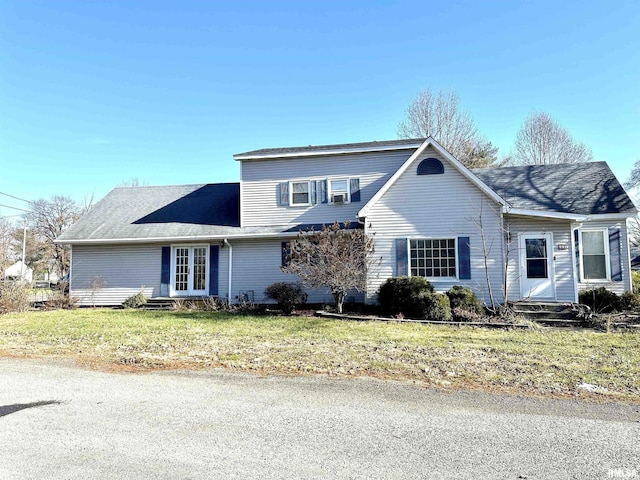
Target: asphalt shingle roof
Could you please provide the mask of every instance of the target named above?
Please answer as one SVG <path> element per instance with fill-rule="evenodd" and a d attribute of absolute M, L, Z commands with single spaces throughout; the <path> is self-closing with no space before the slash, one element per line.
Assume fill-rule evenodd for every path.
<path fill-rule="evenodd" d="M 622 213 L 635 213 L 635 206 L 605 162 L 589 162 L 589 163 L 525 166 L 472 170 L 477 177 L 510 204 L 513 208 L 584 215 Z"/>
<path fill-rule="evenodd" d="M 405 139 L 381 141 L 375 141 L 355 143 L 324 145 L 313 146 L 315 145 L 293 147 L 275 148 L 266 148 L 235 154 L 234 157 L 262 156 L 267 157 L 290 154 L 316 152 L 325 152 L 337 150 L 377 149 L 377 148 L 394 147 L 405 145 L 417 146 L 424 142 L 425 138 L 419 138 L 415 139 Z"/>
<path fill-rule="evenodd" d="M 240 200 L 239 183 L 115 188 L 75 224 L 59 237 L 60 242 L 89 241 L 121 241 L 201 237 L 218 238 L 239 235 L 265 235 L 291 233 L 312 228 L 319 230 L 322 224 L 276 225 L 240 228 Z M 635 213 L 635 207 L 605 162 L 565 165 L 529 166 L 474 170 L 474 174 L 508 202 L 513 208 L 584 215 L 620 213 Z M 359 228 L 358 222 L 353 221 L 350 228 Z"/>

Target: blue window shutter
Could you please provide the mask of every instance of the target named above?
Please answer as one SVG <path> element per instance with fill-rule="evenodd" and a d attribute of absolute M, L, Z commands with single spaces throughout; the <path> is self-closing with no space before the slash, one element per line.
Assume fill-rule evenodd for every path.
<path fill-rule="evenodd" d="M 284 206 L 288 206 L 289 204 L 289 183 L 287 182 L 281 182 L 278 187 L 279 204 L 279 205 Z"/>
<path fill-rule="evenodd" d="M 313 206 L 314 205 L 318 203 L 317 198 L 317 183 L 311 180 L 310 185 L 310 193 L 309 191 L 310 197 L 310 202 Z"/>
<path fill-rule="evenodd" d="M 170 273 L 171 247 L 167 246 L 163 246 L 161 252 L 161 281 L 160 296 L 169 296 Z"/>
<path fill-rule="evenodd" d="M 611 279 L 614 281 L 622 281 L 622 266 L 621 259 L 620 236 L 620 229 L 616 228 L 609 228 L 609 249 L 610 253 L 611 275 Z"/>
<path fill-rule="evenodd" d="M 286 241 L 282 241 L 284 242 L 281 242 L 281 266 L 284 267 L 287 265 L 287 258 L 290 253 L 290 242 Z"/>
<path fill-rule="evenodd" d="M 218 295 L 218 283 L 219 261 L 219 245 L 210 245 L 209 266 L 209 295 Z"/>
<path fill-rule="evenodd" d="M 580 271 L 580 261 L 579 238 L 579 230 L 575 228 L 574 233 L 574 240 L 575 258 L 576 272 L 577 278 L 577 282 L 581 282 Z"/>
<path fill-rule="evenodd" d="M 471 269 L 470 246 L 470 237 L 458 237 L 458 254 L 459 268 L 458 266 L 459 279 L 464 280 L 471 279 Z"/>
<path fill-rule="evenodd" d="M 396 276 L 409 276 L 408 265 L 407 238 L 397 238 L 396 241 Z"/>
<path fill-rule="evenodd" d="M 359 182 L 359 178 L 351 178 L 350 181 L 350 188 L 351 196 L 350 201 L 353 202 L 359 202 L 361 201 L 360 192 Z"/>

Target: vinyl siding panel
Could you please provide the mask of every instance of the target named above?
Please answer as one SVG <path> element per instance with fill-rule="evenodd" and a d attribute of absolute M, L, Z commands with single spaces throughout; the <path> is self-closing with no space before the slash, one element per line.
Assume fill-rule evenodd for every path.
<path fill-rule="evenodd" d="M 487 246 L 489 279 L 494 298 L 498 302 L 502 302 L 502 247 L 500 206 L 486 195 L 432 148 L 428 148 L 406 171 L 373 207 L 366 220 L 367 234 L 375 234 L 376 256 L 382 256 L 382 262 L 369 276 L 367 302 L 376 302 L 376 293 L 380 285 L 388 278 L 396 275 L 396 250 L 395 239 L 446 238 L 470 237 L 471 255 L 471 280 L 432 281 L 435 290 L 442 293 L 457 284 L 471 287 L 482 301 L 489 303 L 489 290 L 486 279 L 481 235 L 478 223 L 481 218 Z M 426 157 L 437 157 L 444 165 L 444 174 L 417 176 L 417 165 Z"/>
<path fill-rule="evenodd" d="M 382 152 L 366 154 L 359 154 L 259 161 L 243 161 L 241 171 L 241 226 L 280 225 L 294 223 L 331 223 L 335 221 L 355 220 L 358 211 L 402 164 L 412 154 L 413 150 Z M 278 200 L 278 184 L 282 182 L 346 178 L 359 178 L 361 201 L 339 205 L 327 203 L 305 207 L 289 206 L 280 206 Z"/>
<path fill-rule="evenodd" d="M 274 240 L 238 241 L 232 242 L 233 250 L 233 275 L 230 301 L 233 303 L 237 302 L 241 292 L 253 292 L 255 301 L 259 303 L 274 303 L 264 298 L 264 291 L 267 286 L 276 282 L 297 282 L 298 277 L 282 272 L 280 268 L 282 260 L 281 249 L 281 239 Z M 333 302 L 333 298 L 328 289 L 307 289 L 309 303 L 329 304 Z M 349 295 L 355 302 L 362 302 L 365 297 L 361 294 Z M 221 291 L 229 291 L 226 286 L 221 286 Z M 222 281 L 227 282 L 226 275 Z M 223 250 L 229 251 L 226 246 Z"/>
<path fill-rule="evenodd" d="M 568 221 L 547 219 L 531 217 L 523 217 L 505 216 L 505 229 L 509 230 L 511 239 L 508 250 L 504 255 L 508 254 L 507 285 L 507 300 L 517 300 L 521 298 L 520 273 L 520 252 L 518 236 L 523 233 L 552 233 L 554 262 L 553 270 L 555 274 L 555 286 L 556 300 L 566 302 L 574 302 L 576 298 L 573 265 L 573 243 L 571 223 Z M 567 245 L 567 250 L 560 250 L 558 245 Z"/>
<path fill-rule="evenodd" d="M 102 305 L 119 305 L 127 298 L 139 292 L 144 285 L 144 294 L 149 297 L 159 296 L 161 275 L 161 245 L 144 245 L 126 246 L 122 245 L 102 246 L 81 246 L 75 245 L 72 250 L 70 289 L 70 295 L 79 299 L 79 304 L 83 306 Z M 102 277 L 104 284 L 103 288 L 93 292 L 90 285 L 93 279 L 98 276 Z"/>
<path fill-rule="evenodd" d="M 594 228 L 619 228 L 621 234 L 620 241 L 622 265 L 622 281 L 616 282 L 611 282 L 591 280 L 578 283 L 578 292 L 603 286 L 609 290 L 619 295 L 632 289 L 631 283 L 628 236 L 628 232 L 627 225 L 625 220 L 606 221 L 597 221 L 584 222 L 581 228 L 585 229 Z"/>

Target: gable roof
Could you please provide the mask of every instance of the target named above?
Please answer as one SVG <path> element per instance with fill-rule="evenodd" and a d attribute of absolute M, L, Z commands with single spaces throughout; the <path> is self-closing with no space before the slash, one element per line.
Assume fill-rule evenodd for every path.
<path fill-rule="evenodd" d="M 333 155 L 353 153 L 361 153 L 379 151 L 414 149 L 419 147 L 425 140 L 425 138 L 418 138 L 416 139 L 405 139 L 354 143 L 327 145 L 275 148 L 268 148 L 239 153 L 234 155 L 234 160 L 245 160 L 308 156 Z"/>
<path fill-rule="evenodd" d="M 481 169 L 473 170 L 475 175 L 510 204 L 511 208 L 519 210 L 549 212 L 584 215 L 607 214 L 636 214 L 636 208 L 608 166 L 605 162 L 590 162 L 588 163 L 523 166 Z"/>
<path fill-rule="evenodd" d="M 424 151 L 427 147 L 431 146 L 447 159 L 451 165 L 487 195 L 501 205 L 507 204 L 501 197 L 488 186 L 477 178 L 474 174 L 457 160 L 436 141 L 432 137 L 428 137 L 387 181 L 360 210 L 357 215 L 359 218 L 366 217 L 368 212 L 382 197 L 409 167 Z"/>

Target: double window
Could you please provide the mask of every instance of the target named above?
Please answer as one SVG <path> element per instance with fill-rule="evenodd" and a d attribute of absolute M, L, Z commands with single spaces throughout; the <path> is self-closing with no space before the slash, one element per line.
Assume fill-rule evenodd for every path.
<path fill-rule="evenodd" d="M 580 230 L 580 250 L 581 254 L 580 258 L 581 278 L 585 280 L 609 280 L 611 276 L 610 272 L 609 251 L 608 231 L 605 229 L 598 229 L 596 230 Z"/>
<path fill-rule="evenodd" d="M 441 239 L 429 239 L 409 240 L 410 264 L 410 274 L 413 276 L 419 276 L 427 278 L 457 278 L 456 238 L 445 238 Z"/>
<path fill-rule="evenodd" d="M 341 177 L 343 178 L 312 180 L 301 180 L 282 182 L 277 185 L 277 197 L 278 205 L 283 206 L 312 206 L 320 203 L 339 204 L 358 202 L 361 201 L 359 178 L 349 177 Z"/>

